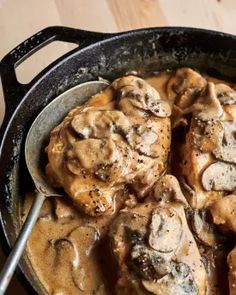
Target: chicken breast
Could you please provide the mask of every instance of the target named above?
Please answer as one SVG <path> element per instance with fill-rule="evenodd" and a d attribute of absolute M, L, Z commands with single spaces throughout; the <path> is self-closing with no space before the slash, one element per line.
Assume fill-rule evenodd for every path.
<path fill-rule="evenodd" d="M 187 294 L 206 294 L 206 272 L 194 239 L 188 227 L 184 211 L 183 205 L 177 202 L 165 204 L 149 203 L 140 204 L 130 210 L 122 210 L 112 225 L 110 231 L 110 235 L 112 251 L 117 261 L 119 269 L 117 285 L 117 294 L 154 294 L 158 295 Z"/>
<path fill-rule="evenodd" d="M 210 81 L 196 99 L 194 103 L 188 107 L 184 109 L 183 113 L 187 116 L 191 115 L 189 130 L 186 135 L 184 142 L 180 147 L 180 155 L 181 161 L 179 167 L 178 176 L 183 179 L 183 184 L 186 189 L 186 194 L 192 208 L 200 209 L 208 206 L 223 196 L 227 192 L 233 192 L 236 188 L 236 168 L 235 164 L 236 142 L 234 134 L 236 130 L 235 119 L 225 109 L 226 103 L 228 98 L 228 103 L 234 103 L 231 97 L 234 90 L 232 89 L 228 92 L 223 92 L 224 87 L 220 84 L 215 85 Z"/>
<path fill-rule="evenodd" d="M 115 195 L 117 191 L 123 188 L 125 184 L 131 185 L 141 199 L 165 170 L 167 165 L 171 137 L 170 128 L 170 118 L 171 110 L 167 101 L 162 99 L 157 91 L 139 77 L 127 76 L 116 80 L 103 92 L 93 97 L 83 106 L 72 110 L 59 126 L 51 132 L 50 141 L 46 150 L 48 157 L 48 164 L 45 171 L 55 186 L 62 187 L 68 195 L 82 211 L 92 216 L 99 215 L 112 210 Z"/>

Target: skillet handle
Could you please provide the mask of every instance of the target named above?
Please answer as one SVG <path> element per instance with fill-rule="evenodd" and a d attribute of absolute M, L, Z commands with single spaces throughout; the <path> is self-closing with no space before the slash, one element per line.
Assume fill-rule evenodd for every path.
<path fill-rule="evenodd" d="M 66 27 L 55 26 L 53 27 L 49 27 L 37 33 L 23 42 L 19 45 L 3 58 L 0 64 L 0 71 L 6 107 L 6 113 L 5 118 L 7 122 L 13 113 L 15 109 L 26 93 L 34 83 L 34 81 L 37 77 L 34 78 L 30 83 L 26 84 L 22 84 L 18 82 L 16 75 L 15 68 L 20 64 L 26 59 L 41 48 L 54 41 L 62 41 L 74 43 L 78 44 L 80 49 L 97 42 L 106 39 L 114 34 L 108 34 L 92 32 L 77 29 Z M 50 67 L 50 64 L 47 68 L 47 71 Z"/>

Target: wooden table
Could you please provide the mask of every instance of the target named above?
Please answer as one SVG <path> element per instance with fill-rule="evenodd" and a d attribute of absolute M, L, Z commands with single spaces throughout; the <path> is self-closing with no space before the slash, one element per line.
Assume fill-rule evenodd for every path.
<path fill-rule="evenodd" d="M 165 26 L 187 26 L 211 29 L 236 34 L 236 0 L 20 0 L 0 0 L 0 59 L 18 44 L 36 32 L 48 26 L 60 25 L 73 27 L 88 30 L 106 32 L 116 32 L 146 27 Z M 69 50 L 72 46 L 67 44 L 56 42 L 43 49 L 20 65 L 17 69 L 17 75 L 20 82 L 27 82 L 52 61 Z M 7 294 L 25 294 L 15 278 Z M 4 109 L 2 94 L 0 88 L 0 121 L 2 120 Z M 1 264 L 4 260 L 2 254 L 1 257 Z"/>

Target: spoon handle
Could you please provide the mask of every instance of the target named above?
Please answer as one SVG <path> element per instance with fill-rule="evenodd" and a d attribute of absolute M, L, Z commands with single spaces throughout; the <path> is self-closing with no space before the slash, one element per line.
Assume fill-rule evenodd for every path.
<path fill-rule="evenodd" d="M 10 254 L 7 259 L 3 268 L 0 274 L 0 295 L 4 294 L 8 286 L 16 268 L 24 250 L 28 239 L 36 222 L 40 212 L 40 210 L 45 199 L 45 195 L 37 191 L 36 190 L 36 195 L 34 201 L 32 205 L 29 213 L 24 223 L 20 233 Z"/>

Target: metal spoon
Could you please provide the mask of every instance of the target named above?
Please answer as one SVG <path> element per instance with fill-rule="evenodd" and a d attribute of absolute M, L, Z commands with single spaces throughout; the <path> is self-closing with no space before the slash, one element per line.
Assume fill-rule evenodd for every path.
<path fill-rule="evenodd" d="M 45 166 L 44 168 L 43 161 L 44 149 L 47 144 L 51 130 L 61 122 L 62 120 L 71 109 L 82 104 L 92 96 L 99 92 L 109 85 L 108 83 L 100 81 L 93 81 L 91 82 L 83 83 L 63 93 L 46 106 L 37 117 L 33 123 L 27 135 L 25 146 L 25 157 L 27 166 L 36 187 L 35 199 L 32 205 L 29 213 L 24 223 L 20 233 L 10 254 L 7 259 L 5 264 L 0 274 L 0 295 L 5 293 L 9 283 L 25 248 L 27 241 L 39 215 L 43 203 L 46 197 L 57 197 L 63 195 L 52 187 L 51 187 L 46 178 L 44 172 Z"/>

